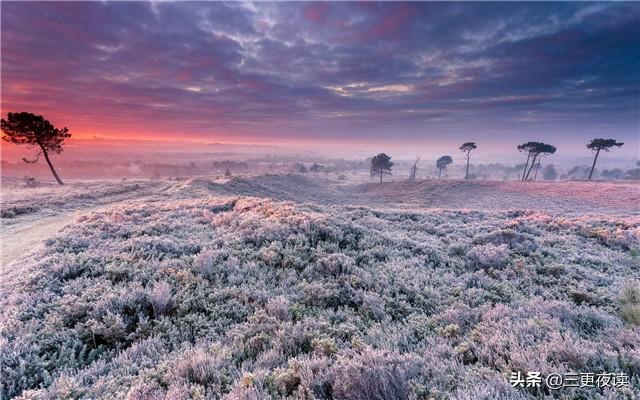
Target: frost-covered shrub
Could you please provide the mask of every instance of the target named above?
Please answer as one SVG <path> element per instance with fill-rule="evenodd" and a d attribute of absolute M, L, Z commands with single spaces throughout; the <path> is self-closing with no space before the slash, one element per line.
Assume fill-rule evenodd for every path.
<path fill-rule="evenodd" d="M 149 300 L 153 308 L 153 312 L 155 317 L 162 315 L 170 309 L 171 305 L 172 298 L 171 287 L 167 282 L 159 282 L 154 284 L 149 294 Z"/>
<path fill-rule="evenodd" d="M 488 267 L 499 268 L 505 265 L 509 257 L 509 250 L 506 244 L 497 245 L 489 244 L 474 246 L 469 252 L 468 256 L 473 263 L 481 267 Z"/>
<path fill-rule="evenodd" d="M 165 400 L 165 391 L 157 383 L 153 382 L 141 382 L 132 387 L 127 394 L 126 400 Z"/>
<path fill-rule="evenodd" d="M 367 312 L 370 317 L 375 320 L 380 321 L 384 319 L 386 315 L 384 302 L 380 296 L 375 293 L 367 292 L 364 293 L 363 298 L 362 309 Z"/>
<path fill-rule="evenodd" d="M 469 249 L 467 244 L 463 243 L 454 243 L 449 246 L 448 250 L 448 254 L 452 256 L 464 256 L 467 252 Z"/>
<path fill-rule="evenodd" d="M 171 382 L 182 379 L 186 381 L 204 386 L 214 386 L 218 391 L 222 391 L 226 386 L 230 384 L 230 378 L 227 370 L 231 361 L 231 355 L 228 349 L 221 348 L 220 346 L 213 346 L 209 349 L 199 348 L 192 349 L 185 352 L 180 356 L 177 362 L 168 373 L 167 380 Z"/>
<path fill-rule="evenodd" d="M 344 353 L 329 373 L 329 381 L 331 385 L 331 392 L 335 398 L 350 400 L 360 400 L 365 393 L 368 399 L 377 400 L 400 400 L 408 398 L 411 391 L 411 380 L 415 378 L 421 373 L 422 359 L 411 355 L 402 355 L 367 349 L 361 351 Z"/>
<path fill-rule="evenodd" d="M 511 386 L 502 379 L 497 377 L 488 381 L 466 388 L 457 389 L 451 398 L 457 400 L 495 400 L 499 399 L 508 400 L 526 400 L 531 399 L 531 396 L 525 393 L 519 392 L 515 392 Z"/>
<path fill-rule="evenodd" d="M 640 248 L 640 228 L 636 227 L 634 228 L 626 228 L 628 229 L 617 228 L 615 232 L 615 240 L 621 245 L 629 249 L 636 249 Z"/>
<path fill-rule="evenodd" d="M 625 284 L 618 300 L 620 306 L 620 310 L 619 312 L 622 319 L 630 325 L 640 325 L 640 283 L 637 281 L 632 281 Z"/>
<path fill-rule="evenodd" d="M 119 314 L 115 314 L 110 311 L 106 311 L 106 313 L 97 319 L 89 319 L 86 324 L 86 326 L 90 332 L 94 347 L 97 347 L 98 340 L 108 343 L 117 344 L 126 338 L 127 328 L 123 316 Z"/>
<path fill-rule="evenodd" d="M 213 279 L 217 276 L 227 276 L 234 271 L 237 266 L 238 261 L 235 257 L 231 256 L 229 252 L 225 250 L 216 250 L 208 249 L 202 251 L 193 257 L 193 271 L 208 279 Z"/>
<path fill-rule="evenodd" d="M 531 398 L 541 394 L 509 386 L 507 378 L 515 370 L 625 372 L 631 380 L 628 398 L 640 396 L 640 334 L 632 323 L 636 293 L 619 295 L 625 281 L 640 280 L 636 258 L 618 238 L 632 235 L 640 220 L 615 217 L 562 217 L 526 211 L 501 212 L 443 211 L 410 212 L 312 204 L 298 205 L 255 198 L 203 198 L 128 205 L 84 216 L 46 243 L 43 249 L 13 265 L 27 272 L 0 301 L 3 309 L 0 331 L 1 398 L 179 399 L 360 398 L 364 390 L 373 398 L 445 399 L 496 398 L 514 399 Z M 585 388 L 544 393 L 549 398 L 603 399 L 598 391 Z M 253 190 L 240 179 L 230 181 L 239 190 Z"/>
<path fill-rule="evenodd" d="M 291 317 L 289 300 L 283 296 L 279 296 L 269 300 L 266 305 L 265 308 L 267 312 L 270 316 L 274 317 L 282 321 L 288 321 Z"/>
<path fill-rule="evenodd" d="M 538 244 L 534 236 L 528 233 L 523 233 L 523 232 L 511 229 L 500 229 L 483 236 L 481 236 L 474 240 L 475 243 L 480 244 L 507 245 L 513 251 L 525 255 L 529 255 L 537 250 Z"/>
<path fill-rule="evenodd" d="M 14 218 L 21 215 L 33 213 L 39 210 L 35 207 L 29 206 L 13 206 L 5 208 L 0 210 L 0 218 Z"/>
<path fill-rule="evenodd" d="M 340 275 L 351 273 L 354 264 L 351 258 L 342 254 L 331 254 L 319 259 L 308 270 L 309 277 L 322 276 L 331 276 L 336 277 Z"/>
<path fill-rule="evenodd" d="M 215 252 L 208 250 L 198 253 L 193 259 L 193 263 L 194 271 L 206 277 L 209 277 L 213 275 L 217 256 Z"/>

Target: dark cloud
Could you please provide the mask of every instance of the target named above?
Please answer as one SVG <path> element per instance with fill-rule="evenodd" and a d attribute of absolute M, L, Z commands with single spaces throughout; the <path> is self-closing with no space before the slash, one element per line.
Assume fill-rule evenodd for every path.
<path fill-rule="evenodd" d="M 640 4 L 634 3 L 267 3 L 13 2 L 2 2 L 2 111 L 31 110 L 58 118 L 74 129 L 109 133 L 141 131 L 175 135 L 217 135 L 221 137 L 356 137 L 394 134 L 413 138 L 417 130 L 458 136 L 525 135 L 532 131 L 552 137 L 559 132 L 576 136 L 614 133 L 622 139 L 638 140 L 640 77 Z"/>

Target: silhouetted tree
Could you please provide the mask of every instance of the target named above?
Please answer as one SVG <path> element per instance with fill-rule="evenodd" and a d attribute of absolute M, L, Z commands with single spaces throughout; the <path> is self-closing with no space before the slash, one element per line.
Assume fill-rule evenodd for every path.
<path fill-rule="evenodd" d="M 557 150 L 555 146 L 549 144 L 541 143 L 535 148 L 533 154 L 533 158 L 531 166 L 527 175 L 527 180 L 537 159 L 536 178 L 537 176 L 537 172 L 540 167 L 541 163 L 541 158 L 545 155 L 549 155 L 554 154 Z"/>
<path fill-rule="evenodd" d="M 615 147 L 613 146 L 620 147 L 625 143 L 618 142 L 614 139 L 595 138 L 589 143 L 585 146 L 595 152 L 594 160 L 592 165 L 588 179 L 591 180 L 596 163 L 598 157 L 601 150 L 608 152 L 610 148 Z"/>
<path fill-rule="evenodd" d="M 38 151 L 35 160 L 22 159 L 26 162 L 36 162 L 40 155 L 44 155 L 46 161 L 54 177 L 59 184 L 63 185 L 62 181 L 55 170 L 49 158 L 49 153 L 60 154 L 63 150 L 64 140 L 72 136 L 66 127 L 59 129 L 55 128 L 51 123 L 42 116 L 26 112 L 8 113 L 7 119 L 1 119 L 1 129 L 3 133 L 2 140 L 16 144 L 25 144 L 38 147 Z"/>
<path fill-rule="evenodd" d="M 438 176 L 439 180 L 441 178 L 441 174 L 443 170 L 446 170 L 447 166 L 451 164 L 453 161 L 451 156 L 446 155 L 441 157 L 436 161 L 436 166 L 438 170 Z"/>
<path fill-rule="evenodd" d="M 392 166 L 395 165 L 391 161 L 391 157 L 384 153 L 380 153 L 371 159 L 371 167 L 370 171 L 372 176 L 379 176 L 380 180 L 380 183 L 382 183 L 383 175 L 386 174 L 391 175 Z"/>
<path fill-rule="evenodd" d="M 526 166 L 523 162 L 523 164 L 516 164 L 514 167 L 513 172 L 515 176 L 516 180 L 521 180 L 522 177 L 520 173 L 522 171 L 526 171 Z"/>
<path fill-rule="evenodd" d="M 230 170 L 230 169 L 227 168 L 225 171 L 225 177 L 229 178 L 230 176 L 231 178 L 232 174 Z"/>
<path fill-rule="evenodd" d="M 319 172 L 323 171 L 325 168 L 324 166 L 316 163 L 314 163 L 309 169 L 309 171 L 314 173 L 317 178 Z"/>
<path fill-rule="evenodd" d="M 535 146 L 536 142 L 527 142 L 517 146 L 518 150 L 521 152 L 526 152 L 527 154 L 527 159 L 525 163 L 523 168 L 522 175 L 520 178 L 521 181 L 524 181 L 527 170 L 531 156 L 531 151 L 534 146 Z"/>
<path fill-rule="evenodd" d="M 580 180 L 585 179 L 587 179 L 589 172 L 589 167 L 587 166 L 575 166 L 569 170 L 566 175 L 566 178 L 573 180 L 580 179 Z"/>
<path fill-rule="evenodd" d="M 517 146 L 519 151 L 526 151 L 528 155 L 527 159 L 523 173 L 522 181 L 526 181 L 529 177 L 530 173 L 534 166 L 541 156 L 548 154 L 552 154 L 556 152 L 556 147 L 552 145 L 547 144 L 540 142 L 528 142 Z M 531 162 L 529 166 L 529 161 Z M 527 166 L 529 167 L 527 170 Z"/>
<path fill-rule="evenodd" d="M 515 168 L 510 166 L 506 166 L 504 169 L 504 174 L 502 179 L 505 180 L 509 180 L 510 175 L 514 173 L 515 169 Z"/>
<path fill-rule="evenodd" d="M 556 169 L 555 171 L 554 165 L 550 164 L 543 168 L 542 172 L 544 181 L 545 180 L 556 180 L 558 175 Z"/>
<path fill-rule="evenodd" d="M 633 168 L 635 169 L 630 169 L 625 172 L 624 179 L 633 180 L 640 180 L 640 168 Z"/>
<path fill-rule="evenodd" d="M 617 168 L 610 170 L 605 170 L 601 172 L 601 176 L 606 179 L 611 180 L 616 180 L 623 179 L 625 175 L 625 171 L 621 169 Z"/>
<path fill-rule="evenodd" d="M 537 175 L 541 165 L 541 162 L 539 158 L 538 161 L 536 164 L 534 175 L 532 180 L 535 181 L 537 180 Z"/>
<path fill-rule="evenodd" d="M 468 179 L 469 175 L 469 165 L 471 152 L 477 148 L 476 144 L 473 142 L 467 142 L 463 144 L 458 148 L 464 153 L 465 153 L 466 161 L 466 168 L 465 179 Z"/>

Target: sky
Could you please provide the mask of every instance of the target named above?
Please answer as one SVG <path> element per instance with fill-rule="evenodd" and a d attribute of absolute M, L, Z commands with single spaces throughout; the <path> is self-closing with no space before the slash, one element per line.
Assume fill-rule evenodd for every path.
<path fill-rule="evenodd" d="M 68 126 L 76 138 L 148 139 L 235 143 L 306 143 L 339 146 L 445 146 L 469 140 L 497 152 L 528 140 L 546 141 L 575 154 L 585 151 L 585 143 L 593 137 L 612 137 L 627 143 L 618 154 L 637 155 L 640 132 L 640 3 L 555 2 L 551 3 L 410 3 L 394 2 L 315 3 L 27 2 L 1 2 L 1 112 L 27 111 L 43 115 L 57 125 Z"/>

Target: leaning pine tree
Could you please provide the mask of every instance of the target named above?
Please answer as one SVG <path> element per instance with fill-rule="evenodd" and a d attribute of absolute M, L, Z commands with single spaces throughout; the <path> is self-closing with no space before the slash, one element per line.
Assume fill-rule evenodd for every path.
<path fill-rule="evenodd" d="M 524 169 L 522 177 L 522 181 L 524 182 L 528 180 L 531 172 L 536 163 L 536 161 L 540 162 L 540 157 L 547 155 L 554 154 L 556 151 L 556 147 L 552 145 L 540 142 L 528 142 L 517 146 L 519 150 L 523 152 L 527 152 L 527 158 Z"/>
<path fill-rule="evenodd" d="M 382 183 L 383 175 L 388 174 L 386 175 L 391 175 L 391 171 L 393 164 L 391 161 L 391 157 L 384 153 L 380 153 L 371 159 L 371 167 L 370 171 L 372 176 L 379 176 L 380 180 L 380 183 Z"/>
<path fill-rule="evenodd" d="M 55 128 L 51 123 L 42 116 L 26 112 L 8 113 L 7 119 L 1 119 L 2 140 L 16 144 L 24 144 L 32 146 L 38 149 L 35 160 L 28 160 L 23 158 L 23 161 L 31 163 L 37 161 L 41 155 L 43 155 L 54 177 L 59 184 L 63 186 L 63 181 L 61 180 L 53 166 L 49 157 L 50 153 L 58 154 L 62 152 L 64 141 L 72 136 L 66 127 L 59 129 Z"/>
<path fill-rule="evenodd" d="M 517 146 L 518 150 L 522 152 L 526 152 L 527 154 L 527 159 L 524 165 L 523 170 L 522 176 L 518 178 L 522 181 L 524 181 L 532 154 L 532 149 L 540 142 L 527 142 Z"/>
<path fill-rule="evenodd" d="M 595 154 L 593 162 L 588 179 L 591 180 L 595 167 L 597 160 L 601 150 L 608 152 L 610 148 L 615 147 L 613 146 L 620 147 L 625 143 L 618 142 L 614 139 L 608 139 L 598 138 L 594 139 L 585 146 L 595 152 Z"/>

